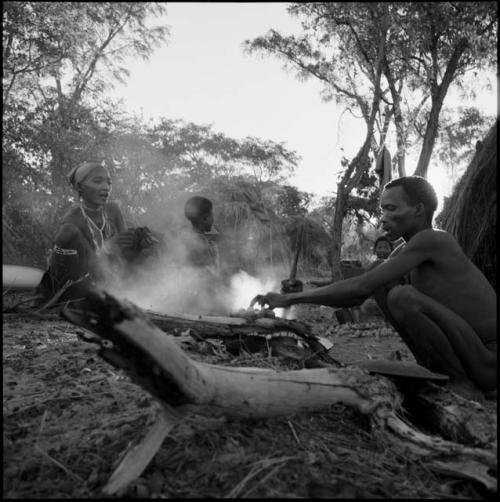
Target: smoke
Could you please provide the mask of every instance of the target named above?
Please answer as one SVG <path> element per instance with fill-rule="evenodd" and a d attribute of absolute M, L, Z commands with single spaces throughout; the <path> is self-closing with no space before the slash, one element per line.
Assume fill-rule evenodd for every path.
<path fill-rule="evenodd" d="M 281 277 L 279 270 L 269 269 L 261 269 L 257 277 L 241 270 L 229 276 L 221 277 L 208 267 L 194 267 L 186 263 L 187 250 L 184 246 L 190 240 L 188 235 L 183 235 L 167 248 L 168 252 L 162 255 L 160 259 L 153 259 L 148 263 L 143 264 L 132 274 L 115 276 L 107 287 L 108 291 L 116 297 L 129 300 L 144 309 L 171 315 L 181 314 L 210 315 L 227 315 L 238 310 L 249 308 L 250 302 L 256 295 L 279 290 Z"/>
<path fill-rule="evenodd" d="M 224 273 L 225 263 L 221 263 L 222 275 L 211 267 L 192 266 L 189 261 L 190 252 L 199 250 L 200 242 L 192 231 L 181 230 L 177 227 L 174 231 L 168 231 L 163 234 L 163 241 L 160 255 L 151 257 L 132 269 L 126 269 L 108 281 L 106 288 L 113 295 L 121 299 L 127 299 L 144 309 L 171 315 L 183 313 L 203 315 L 226 315 L 240 309 L 247 309 L 251 301 L 256 295 L 278 290 L 284 272 L 275 269 L 262 267 L 255 277 L 242 270 Z"/>
<path fill-rule="evenodd" d="M 159 255 L 152 256 L 139 264 L 123 268 L 108 281 L 105 287 L 112 294 L 121 299 L 127 299 L 144 309 L 171 315 L 183 313 L 198 315 L 227 315 L 240 309 L 248 309 L 251 300 L 257 295 L 279 290 L 280 282 L 289 274 L 284 263 L 280 266 L 261 266 L 255 265 L 266 260 L 267 249 L 259 240 L 254 228 L 251 224 L 235 226 L 230 230 L 226 224 L 222 234 L 213 236 L 219 250 L 220 262 L 220 273 L 210 267 L 193 266 L 189 256 L 198 251 L 203 252 L 198 238 L 192 230 L 189 221 L 185 218 L 183 208 L 186 196 L 173 200 L 165 201 L 162 210 L 158 210 L 155 214 L 148 213 L 148 227 L 157 232 L 161 242 Z M 276 246 L 273 248 L 275 256 L 279 257 Z"/>

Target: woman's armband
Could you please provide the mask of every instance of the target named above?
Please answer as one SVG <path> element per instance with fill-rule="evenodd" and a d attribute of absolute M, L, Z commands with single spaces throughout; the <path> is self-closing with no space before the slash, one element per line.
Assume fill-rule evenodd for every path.
<path fill-rule="evenodd" d="M 81 266 L 77 250 L 75 249 L 62 248 L 56 245 L 55 244 L 51 258 L 51 268 L 55 277 L 54 277 L 58 282 L 62 283 L 68 280 L 75 280 L 83 275 L 83 271 L 80 270 Z"/>
<path fill-rule="evenodd" d="M 56 255 L 67 256 L 77 255 L 78 253 L 79 252 L 75 249 L 69 249 L 61 248 L 56 245 L 54 247 L 54 252 Z"/>

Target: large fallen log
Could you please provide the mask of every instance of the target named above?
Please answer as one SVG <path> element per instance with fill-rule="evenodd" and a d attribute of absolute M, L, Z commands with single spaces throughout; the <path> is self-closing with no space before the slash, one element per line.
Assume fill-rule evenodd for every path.
<path fill-rule="evenodd" d="M 372 375 L 358 367 L 311 369 L 280 372 L 268 369 L 223 367 L 194 361 L 180 348 L 173 337 L 162 331 L 138 308 L 127 302 L 119 302 L 108 294 L 94 292 L 88 296 L 90 307 L 84 311 L 64 309 L 63 316 L 68 320 L 91 331 L 94 335 L 84 335 L 82 339 L 100 344 L 100 354 L 105 360 L 127 372 L 135 382 L 142 386 L 158 399 L 164 409 L 170 410 L 168 420 L 164 415 L 143 442 L 129 451 L 105 488 L 105 493 L 112 494 L 121 491 L 141 473 L 177 421 L 188 413 L 223 414 L 229 417 L 260 418 L 326 410 L 333 404 L 340 402 L 353 407 L 369 417 L 372 428 L 415 455 L 425 458 L 439 470 L 474 479 L 480 482 L 489 490 L 496 492 L 496 429 L 489 437 L 495 441 L 483 441 L 480 448 L 423 433 L 401 417 L 403 397 L 391 379 Z M 441 412 L 447 416 L 450 411 L 441 406 Z"/>

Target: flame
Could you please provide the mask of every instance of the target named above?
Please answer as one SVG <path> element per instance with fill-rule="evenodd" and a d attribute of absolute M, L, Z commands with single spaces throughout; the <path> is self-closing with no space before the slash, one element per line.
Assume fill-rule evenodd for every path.
<path fill-rule="evenodd" d="M 259 294 L 264 294 L 270 291 L 279 291 L 278 282 L 274 277 L 258 278 L 251 276 L 245 270 L 233 275 L 230 281 L 230 292 L 231 310 L 234 311 L 241 309 L 247 309 L 252 299 Z"/>

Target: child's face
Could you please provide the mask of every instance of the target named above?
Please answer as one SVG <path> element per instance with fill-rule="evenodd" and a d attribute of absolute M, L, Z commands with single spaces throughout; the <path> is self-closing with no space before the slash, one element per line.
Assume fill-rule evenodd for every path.
<path fill-rule="evenodd" d="M 379 242 L 378 242 L 376 247 L 375 249 L 375 253 L 378 258 L 384 259 L 388 258 L 391 252 L 390 244 L 385 241 L 381 241 Z"/>
<path fill-rule="evenodd" d="M 211 229 L 213 225 L 214 219 L 212 211 L 211 211 L 207 214 L 206 214 L 202 221 L 203 228 L 201 230 L 204 232 L 209 232 Z"/>

